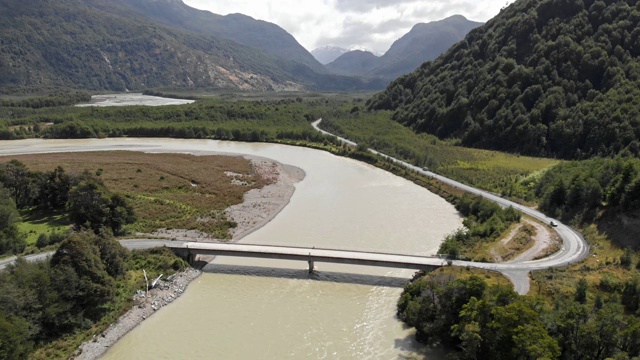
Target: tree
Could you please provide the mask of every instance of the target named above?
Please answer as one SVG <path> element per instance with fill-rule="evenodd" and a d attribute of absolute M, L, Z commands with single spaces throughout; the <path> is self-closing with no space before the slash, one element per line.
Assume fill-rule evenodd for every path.
<path fill-rule="evenodd" d="M 70 190 L 68 205 L 70 218 L 78 228 L 86 227 L 98 233 L 102 227 L 107 224 L 109 212 L 109 200 L 106 188 L 95 179 L 88 178 L 82 181 Z"/>
<path fill-rule="evenodd" d="M 26 359 L 33 346 L 33 341 L 31 341 L 29 327 L 26 321 L 19 317 L 8 315 L 3 311 L 0 311 L 0 359 Z"/>
<path fill-rule="evenodd" d="M 102 312 L 101 306 L 112 300 L 114 285 L 114 281 L 107 271 L 105 264 L 102 262 L 100 249 L 97 245 L 98 241 L 97 235 L 87 232 L 73 234 L 60 244 L 58 249 L 51 258 L 52 278 L 56 288 L 64 299 L 68 301 L 78 313 L 84 314 L 91 319 L 96 319 Z"/>
<path fill-rule="evenodd" d="M 136 220 L 133 209 L 126 201 L 125 198 L 117 194 L 111 195 L 110 201 L 108 207 L 109 211 L 108 220 L 108 224 L 107 224 L 114 234 L 115 235 L 119 235 L 122 231 L 124 225 L 132 223 Z"/>
<path fill-rule="evenodd" d="M 578 303 L 582 304 L 586 303 L 587 297 L 587 292 L 588 284 L 585 278 L 581 278 L 576 285 L 576 292 L 574 297 L 575 301 L 580 302 Z"/>
<path fill-rule="evenodd" d="M 107 229 L 115 234 L 120 234 L 124 225 L 135 221 L 134 213 L 132 208 L 121 195 L 111 194 L 101 182 L 89 176 L 85 175 L 83 180 L 77 185 L 70 190 L 68 204 L 70 218 L 78 228 L 88 228 L 94 231 L 96 234 L 101 232 L 103 228 Z"/>
<path fill-rule="evenodd" d="M 30 173 L 24 164 L 17 160 L 12 160 L 0 167 L 0 181 L 9 192 L 17 207 L 20 208 L 27 206 L 31 203 L 32 195 Z"/>
<path fill-rule="evenodd" d="M 26 248 L 26 237 L 18 230 L 17 223 L 19 222 L 20 218 L 14 202 L 9 195 L 9 192 L 0 185 L 0 255 L 9 252 L 16 254 L 21 253 Z"/>

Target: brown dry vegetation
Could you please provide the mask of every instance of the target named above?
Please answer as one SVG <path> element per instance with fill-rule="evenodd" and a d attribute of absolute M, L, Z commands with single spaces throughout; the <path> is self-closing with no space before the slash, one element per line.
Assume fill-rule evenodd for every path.
<path fill-rule="evenodd" d="M 184 154 L 149 154 L 133 152 L 108 152 L 64 153 L 12 156 L 25 164 L 33 171 L 48 171 L 60 166 L 70 173 L 87 171 L 98 176 L 112 192 L 125 195 L 134 208 L 138 221 L 129 227 L 129 231 L 150 232 L 161 228 L 174 229 L 193 229 L 207 232 L 217 238 L 228 238 L 228 229 L 235 225 L 225 217 L 223 210 L 228 207 L 242 202 L 244 193 L 250 189 L 264 187 L 270 180 L 256 175 L 250 161 L 241 157 L 217 156 L 196 156 Z M 228 176 L 225 172 L 232 172 L 238 174 L 235 178 L 240 178 L 248 185 L 239 185 L 232 183 L 233 177 Z"/>
<path fill-rule="evenodd" d="M 498 272 L 474 268 L 466 268 L 454 266 L 445 266 L 432 271 L 431 274 L 438 274 L 449 275 L 453 278 L 466 279 L 473 275 L 481 277 L 489 286 L 495 285 L 506 286 L 513 289 L 513 285 L 510 280 L 500 273 Z"/>
<path fill-rule="evenodd" d="M 495 244 L 493 248 L 494 254 L 497 258 L 496 261 L 508 261 L 530 248 L 534 245 L 534 241 L 533 236 L 535 236 L 536 232 L 535 228 L 531 225 L 527 224 L 518 224 L 514 230 L 504 239 Z"/>

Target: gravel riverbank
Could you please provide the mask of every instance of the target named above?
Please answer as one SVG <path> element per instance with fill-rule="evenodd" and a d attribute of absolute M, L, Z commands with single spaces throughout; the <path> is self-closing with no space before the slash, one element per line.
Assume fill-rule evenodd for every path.
<path fill-rule="evenodd" d="M 294 184 L 302 180 L 306 174 L 302 169 L 261 158 L 250 158 L 257 174 L 264 178 L 272 180 L 271 184 L 259 189 L 253 189 L 245 194 L 243 203 L 232 206 L 226 210 L 227 216 L 238 224 L 232 233 L 232 241 L 236 241 L 262 227 L 275 217 L 288 203 L 295 190 Z M 182 295 L 191 281 L 201 275 L 201 271 L 190 268 L 171 277 L 157 285 L 155 289 L 150 290 L 148 295 L 139 290 L 134 296 L 135 306 L 120 318 L 101 334 L 82 344 L 75 353 L 74 359 L 90 360 L 98 358 L 105 354 L 113 344 L 147 318 Z M 151 234 L 147 234 L 155 237 L 186 241 L 217 241 L 200 232 L 181 230 L 162 230 Z"/>
<path fill-rule="evenodd" d="M 141 290 L 133 295 L 135 306 L 122 316 L 106 330 L 89 341 L 82 344 L 76 352 L 74 359 L 81 359 L 85 360 L 96 359 L 103 355 L 105 352 L 123 336 L 147 318 L 182 295 L 191 281 L 201 275 L 201 271 L 190 268 L 182 272 L 177 273 L 162 281 L 161 279 L 154 289 L 150 290 L 148 294 Z"/>

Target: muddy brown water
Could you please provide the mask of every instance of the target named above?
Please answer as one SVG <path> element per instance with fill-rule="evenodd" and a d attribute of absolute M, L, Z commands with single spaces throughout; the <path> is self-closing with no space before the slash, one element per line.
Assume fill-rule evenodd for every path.
<path fill-rule="evenodd" d="M 103 358 L 109 359 L 377 359 L 419 358 L 442 359 L 443 355 L 422 347 L 413 341 L 413 332 L 395 318 L 395 306 L 404 284 L 414 271 L 333 264 L 316 263 L 317 273 L 309 275 L 304 262 L 219 257 L 206 268 L 206 273 L 192 283 L 183 296 L 148 319 L 113 346 Z M 289 205 L 268 224 L 241 240 L 247 243 L 307 246 L 426 255 L 434 254 L 444 236 L 462 226 L 460 217 L 453 207 L 442 199 L 410 182 L 368 165 L 315 150 L 270 144 L 250 144 L 197 140 L 106 139 L 102 140 L 50 141 L 31 140 L 6 143 L 0 153 L 88 150 L 139 150 L 156 152 L 227 153 L 258 155 L 302 168 L 306 173 L 305 179 L 299 183 Z"/>

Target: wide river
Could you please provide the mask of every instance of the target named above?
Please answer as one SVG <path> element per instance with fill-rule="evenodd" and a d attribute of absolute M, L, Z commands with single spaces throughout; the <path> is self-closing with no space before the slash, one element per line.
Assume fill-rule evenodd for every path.
<path fill-rule="evenodd" d="M 441 354 L 422 348 L 412 340 L 413 333 L 395 318 L 395 307 L 404 283 L 411 277 L 413 271 L 320 263 L 316 265 L 317 273 L 308 275 L 306 262 L 263 260 L 220 257 L 206 268 L 207 272 L 193 282 L 183 296 L 148 319 L 112 347 L 104 358 L 109 359 L 366 359 L 444 358 Z M 85 150 L 139 150 L 155 152 L 179 152 L 203 154 L 210 152 L 258 155 L 302 168 L 306 173 L 305 179 L 299 183 L 289 205 L 267 225 L 241 240 L 247 243 L 309 246 L 425 255 L 434 254 L 444 236 L 461 226 L 461 218 L 452 206 L 439 197 L 401 178 L 366 164 L 314 150 L 271 144 L 255 144 L 194 140 L 144 139 L 105 139 L 101 140 L 56 141 L 31 140 L 1 143 L 0 154 Z"/>

